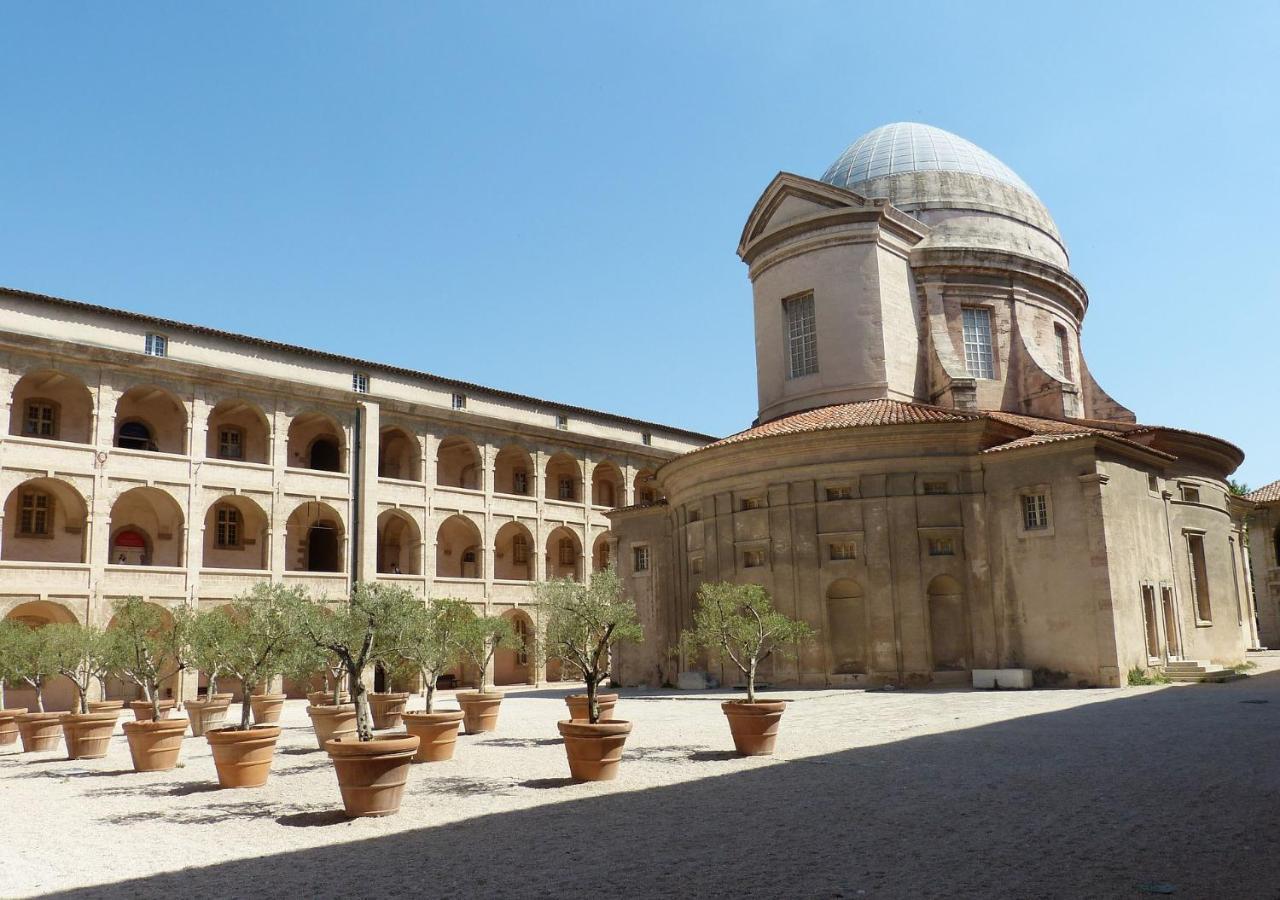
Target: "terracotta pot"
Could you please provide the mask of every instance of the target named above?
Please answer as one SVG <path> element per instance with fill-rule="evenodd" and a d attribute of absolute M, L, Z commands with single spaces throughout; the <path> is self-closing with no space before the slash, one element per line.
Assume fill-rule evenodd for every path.
<path fill-rule="evenodd" d="M 223 695 L 214 695 L 214 699 L 186 701 L 185 710 L 190 722 L 191 734 L 198 737 L 213 729 L 224 725 L 230 703 L 230 699 L 222 699 Z"/>
<path fill-rule="evenodd" d="M 415 735 L 398 735 L 377 738 L 363 743 L 353 737 L 327 741 L 324 748 L 334 763 L 346 813 L 350 817 L 391 815 L 398 812 L 413 757 L 418 748 L 419 738 Z"/>
<path fill-rule="evenodd" d="M 100 700 L 98 701 L 88 701 L 88 707 L 90 712 L 103 712 L 111 710 L 119 711 L 123 711 L 126 702 L 122 700 Z"/>
<path fill-rule="evenodd" d="M 587 722 L 589 718 L 588 703 L 588 698 L 586 694 L 572 694 L 564 698 L 570 712 L 571 720 L 577 722 Z M 618 699 L 618 693 L 597 693 L 597 702 L 600 715 L 598 720 L 602 722 L 613 720 L 613 711 Z"/>
<path fill-rule="evenodd" d="M 307 698 L 310 705 L 314 706 L 329 705 L 333 705 L 333 695 L 332 691 L 315 691 L 307 694 Z M 339 695 L 339 705 L 350 703 L 351 699 L 349 692 L 343 690 Z"/>
<path fill-rule="evenodd" d="M 0 746 L 12 744 L 18 739 L 19 729 L 16 721 L 17 717 L 26 713 L 26 708 L 0 709 Z"/>
<path fill-rule="evenodd" d="M 218 776 L 220 786 L 224 788 L 242 788 L 261 787 L 267 782 L 281 728 L 275 725 L 258 725 L 246 730 L 235 728 L 219 728 L 206 731 L 205 735 L 210 746 Z"/>
<path fill-rule="evenodd" d="M 287 696 L 281 692 L 273 694 L 256 694 L 251 696 L 251 708 L 253 721 L 258 724 L 270 724 L 278 722 Z"/>
<path fill-rule="evenodd" d="M 391 729 L 400 727 L 407 702 L 410 695 L 406 692 L 391 692 L 389 693 L 370 693 L 368 697 L 373 723 L 373 728 L 379 730 Z"/>
<path fill-rule="evenodd" d="M 307 706 L 307 712 L 312 721 L 319 749 L 324 749 L 328 740 L 342 738 L 354 738 L 357 730 L 357 716 L 355 704 L 336 705 Z"/>
<path fill-rule="evenodd" d="M 727 701 L 722 703 L 722 709 L 728 720 L 736 750 L 741 755 L 767 755 L 773 752 L 781 719 L 787 701 L 774 701 L 758 701 L 751 703 L 744 701 Z"/>
<path fill-rule="evenodd" d="M 407 712 L 402 715 L 407 734 L 416 736 L 421 740 L 413 762 L 435 762 L 446 761 L 453 758 L 456 744 L 458 731 L 463 719 L 463 711 L 416 712 Z"/>
<path fill-rule="evenodd" d="M 68 759 L 97 759 L 107 756 L 109 744 L 120 710 L 108 710 L 84 714 L 64 713 L 61 717 L 61 723 Z"/>
<path fill-rule="evenodd" d="M 152 705 L 149 700 L 131 701 L 129 705 L 133 712 L 137 722 L 150 721 L 153 717 Z M 162 720 L 167 717 L 175 707 L 176 701 L 172 699 L 163 699 L 158 702 Z"/>
<path fill-rule="evenodd" d="M 632 727 L 630 722 L 616 720 L 595 724 L 566 720 L 556 723 L 563 738 L 570 768 L 571 777 L 576 781 L 602 781 L 616 779 L 626 738 Z"/>
<path fill-rule="evenodd" d="M 504 696 L 503 692 L 472 692 L 457 693 L 456 698 L 464 714 L 463 731 L 468 734 L 496 731 L 500 705 Z"/>
<path fill-rule="evenodd" d="M 61 712 L 29 712 L 17 716 L 16 721 L 20 734 L 24 752 L 42 752 L 56 749 L 61 733 Z"/>
<path fill-rule="evenodd" d="M 122 726 L 128 741 L 135 771 L 167 771 L 176 767 L 188 721 L 185 717 L 156 720 L 125 722 Z"/>

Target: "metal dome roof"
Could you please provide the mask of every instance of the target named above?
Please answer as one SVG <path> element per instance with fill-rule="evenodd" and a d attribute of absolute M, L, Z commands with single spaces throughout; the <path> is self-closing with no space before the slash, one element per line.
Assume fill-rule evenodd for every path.
<path fill-rule="evenodd" d="M 942 171 L 970 173 L 990 178 L 1035 196 L 1030 187 L 1006 165 L 994 156 L 971 142 L 949 132 L 929 125 L 908 122 L 889 124 L 876 128 L 854 141 L 826 171 L 820 180 L 839 187 L 853 189 L 859 184 L 878 177 L 925 171 Z"/>

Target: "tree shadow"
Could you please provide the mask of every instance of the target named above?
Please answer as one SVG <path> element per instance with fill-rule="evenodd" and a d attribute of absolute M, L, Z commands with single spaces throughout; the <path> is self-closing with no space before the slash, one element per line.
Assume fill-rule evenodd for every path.
<path fill-rule="evenodd" d="M 341 810 L 331 809 L 292 813 L 276 817 L 276 823 L 287 827 L 321 827 L 345 824 L 351 824 L 353 820 Z"/>
<path fill-rule="evenodd" d="M 491 795 L 508 793 L 515 783 L 498 779 L 469 778 L 464 776 L 442 776 L 419 782 L 411 792 L 415 794 L 447 794 L 457 796 Z"/>
<path fill-rule="evenodd" d="M 562 788 L 576 785 L 578 782 L 571 778 L 563 777 L 565 778 L 549 778 L 533 779 L 520 782 L 518 786 L 538 790 Z"/>
<path fill-rule="evenodd" d="M 171 823 L 177 825 L 202 825 L 215 824 L 231 819 L 257 819 L 274 817 L 275 811 L 260 800 L 218 803 L 210 802 L 194 807 L 141 810 L 104 817 L 98 821 L 113 825 L 124 825 L 159 822 Z"/>
<path fill-rule="evenodd" d="M 743 756 L 735 751 L 707 750 L 696 750 L 688 756 L 688 760 L 696 762 L 719 762 L 744 759 Z"/>
<path fill-rule="evenodd" d="M 521 748 L 530 748 L 557 745 L 562 743 L 562 738 L 491 738 L 483 739 L 477 742 L 486 746 Z"/>
<path fill-rule="evenodd" d="M 175 785 L 165 792 L 168 796 L 178 797 L 204 793 L 215 792 L 224 789 L 221 784 L 216 782 L 192 782 L 183 784 Z"/>
<path fill-rule="evenodd" d="M 277 749 L 277 754 L 288 756 L 306 755 L 325 752 L 315 747 L 292 747 L 288 748 Z"/>

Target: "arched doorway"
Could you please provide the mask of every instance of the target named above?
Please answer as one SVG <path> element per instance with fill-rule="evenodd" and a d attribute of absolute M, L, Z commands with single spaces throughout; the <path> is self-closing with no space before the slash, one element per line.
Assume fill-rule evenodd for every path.
<path fill-rule="evenodd" d="M 329 415 L 316 411 L 311 411 L 299 415 L 290 422 L 287 445 L 288 465 L 295 468 L 306 468 L 319 471 L 344 472 L 343 434 L 340 425 Z"/>
<path fill-rule="evenodd" d="M 206 441 L 206 454 L 209 458 L 237 462 L 268 463 L 271 428 L 265 415 L 258 406 L 240 399 L 219 402 L 209 414 Z"/>
<path fill-rule="evenodd" d="M 949 575 L 938 575 L 929 584 L 927 590 L 930 625 L 931 652 L 934 671 L 961 671 L 970 668 L 970 640 L 968 618 L 962 585 Z"/>
<path fill-rule="evenodd" d="M 511 623 L 514 631 L 521 644 L 521 649 L 499 649 L 494 655 L 494 681 L 496 685 L 531 684 L 536 681 L 536 672 L 532 663 L 535 634 L 533 622 L 524 610 L 510 610 L 502 615 Z"/>
<path fill-rule="evenodd" d="M 378 518 L 377 572 L 381 574 L 402 575 L 420 575 L 421 541 L 418 526 L 408 514 L 399 510 L 386 510 Z"/>
<path fill-rule="evenodd" d="M 124 492 L 111 507 L 109 558 L 110 564 L 178 567 L 183 565 L 183 543 L 184 521 L 182 509 L 174 498 L 166 492 L 153 487 L 137 487 Z"/>
<path fill-rule="evenodd" d="M 34 629 L 41 628 L 51 624 L 75 624 L 79 622 L 78 616 L 62 604 L 50 601 L 32 601 L 20 604 L 11 610 L 4 618 Z M 42 691 L 45 710 L 50 712 L 74 710 L 78 694 L 73 682 L 59 674 L 46 680 Z M 26 707 L 34 712 L 35 706 L 35 690 L 24 682 L 6 682 L 5 687 L 5 707 Z"/>
<path fill-rule="evenodd" d="M 436 541 L 436 577 L 478 579 L 483 577 L 482 546 L 480 530 L 470 519 L 460 515 L 454 515 L 445 520 L 438 529 Z"/>
<path fill-rule="evenodd" d="M 286 525 L 286 571 L 339 572 L 344 571 L 345 530 L 338 512 L 324 502 L 309 501 L 300 505 L 290 516 Z"/>
<path fill-rule="evenodd" d="M 831 674 L 865 674 L 867 670 L 867 633 L 865 600 L 861 586 L 853 579 L 837 579 L 830 584 L 826 592 L 828 632 L 827 640 L 831 663 Z"/>

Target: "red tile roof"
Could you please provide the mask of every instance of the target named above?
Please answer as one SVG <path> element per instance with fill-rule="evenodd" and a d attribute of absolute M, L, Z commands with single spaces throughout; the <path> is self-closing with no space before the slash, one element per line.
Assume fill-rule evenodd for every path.
<path fill-rule="evenodd" d="M 1280 479 L 1244 495 L 1243 499 L 1251 502 L 1264 503 L 1271 502 L 1280 499 Z"/>

